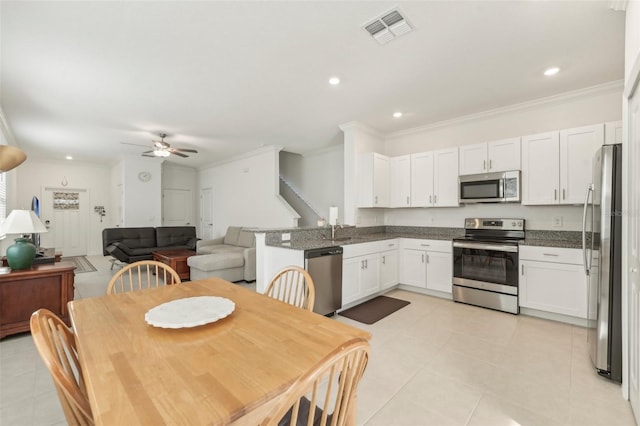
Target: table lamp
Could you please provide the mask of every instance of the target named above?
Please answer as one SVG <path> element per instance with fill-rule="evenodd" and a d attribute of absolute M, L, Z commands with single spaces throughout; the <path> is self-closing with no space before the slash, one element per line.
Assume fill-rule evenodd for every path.
<path fill-rule="evenodd" d="M 40 233 L 47 232 L 47 229 L 33 211 L 29 210 L 13 210 L 7 218 L 0 228 L 0 235 L 13 234 L 21 234 L 22 236 L 15 239 L 15 243 L 7 248 L 6 253 L 7 263 L 13 270 L 30 269 L 34 260 L 36 252 L 36 248 L 27 234 Z"/>

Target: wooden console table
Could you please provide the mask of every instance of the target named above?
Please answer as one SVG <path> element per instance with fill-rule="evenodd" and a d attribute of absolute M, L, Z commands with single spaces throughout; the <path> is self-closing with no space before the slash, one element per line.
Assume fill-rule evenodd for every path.
<path fill-rule="evenodd" d="M 35 261 L 33 266 L 41 264 L 48 264 L 61 261 L 62 253 L 53 248 L 47 248 L 42 251 L 40 257 L 36 257 Z M 8 263 L 5 255 L 2 258 L 2 266 L 7 267 Z"/>
<path fill-rule="evenodd" d="M 0 275 L 0 339 L 6 336 L 30 330 L 30 317 L 33 312 L 41 308 L 47 308 L 62 318 L 66 323 L 70 324 L 67 306 L 67 302 L 74 299 L 74 272 L 75 266 L 70 262 L 61 262 L 56 264 L 36 265 L 27 270 L 19 270 Z"/>

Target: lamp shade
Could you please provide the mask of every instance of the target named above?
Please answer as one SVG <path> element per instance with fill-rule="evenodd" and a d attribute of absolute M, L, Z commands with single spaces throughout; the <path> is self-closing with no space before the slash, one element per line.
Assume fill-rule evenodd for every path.
<path fill-rule="evenodd" d="M 2 225 L 0 229 L 0 234 L 4 235 L 7 234 L 27 234 L 48 232 L 48 230 L 33 211 L 29 210 L 13 210 Z"/>
<path fill-rule="evenodd" d="M 10 170 L 16 167 L 26 160 L 26 154 L 18 148 L 13 146 L 5 145 L 0 145 L 0 172 L 5 172 Z"/>

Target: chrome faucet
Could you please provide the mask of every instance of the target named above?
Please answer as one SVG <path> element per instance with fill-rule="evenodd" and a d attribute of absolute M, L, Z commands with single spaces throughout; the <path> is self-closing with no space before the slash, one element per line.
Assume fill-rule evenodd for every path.
<path fill-rule="evenodd" d="M 335 225 L 330 225 L 331 227 L 331 239 L 334 240 L 335 238 L 335 231 L 338 227 L 342 229 L 344 226 L 341 224 L 337 224 Z"/>

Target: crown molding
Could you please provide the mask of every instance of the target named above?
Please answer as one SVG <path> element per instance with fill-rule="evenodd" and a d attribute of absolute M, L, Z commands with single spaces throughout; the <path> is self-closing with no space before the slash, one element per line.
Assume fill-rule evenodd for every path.
<path fill-rule="evenodd" d="M 355 121 L 351 121 L 337 126 L 344 132 L 352 130 L 358 130 L 366 133 L 372 136 L 384 139 L 385 135 L 383 133 L 376 129 L 359 122 Z"/>
<path fill-rule="evenodd" d="M 344 145 L 342 144 L 336 144 L 329 146 L 320 148 L 301 153 L 302 157 L 310 157 L 324 154 L 336 151 L 343 151 L 344 149 Z"/>
<path fill-rule="evenodd" d="M 601 93 L 605 93 L 623 89 L 625 81 L 621 79 L 610 82 L 573 91 L 551 96 L 493 109 L 448 120 L 445 120 L 422 126 L 390 133 L 385 136 L 388 138 L 394 138 L 444 127 L 450 126 L 503 114 L 554 103 L 563 102 L 568 100 L 585 96 L 590 96 Z"/>
<path fill-rule="evenodd" d="M 238 161 L 267 153 L 275 152 L 276 154 L 284 148 L 282 146 L 268 145 L 239 155 L 216 162 L 205 165 L 198 168 L 199 171 L 202 171 Z"/>

